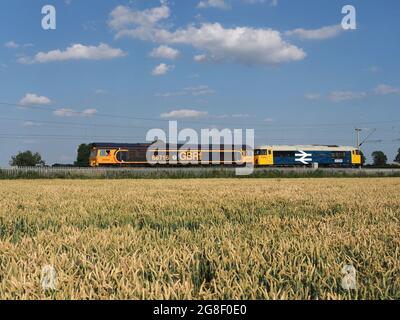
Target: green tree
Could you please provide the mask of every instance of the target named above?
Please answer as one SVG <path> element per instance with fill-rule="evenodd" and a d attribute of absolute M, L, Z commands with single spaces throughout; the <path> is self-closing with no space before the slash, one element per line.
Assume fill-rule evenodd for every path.
<path fill-rule="evenodd" d="M 387 156 L 381 151 L 374 151 L 372 154 L 373 162 L 374 166 L 383 166 L 387 164 Z"/>
<path fill-rule="evenodd" d="M 92 146 L 89 144 L 82 144 L 78 147 L 77 154 L 77 159 L 74 164 L 79 167 L 88 167 L 89 165 L 89 159 Z"/>
<path fill-rule="evenodd" d="M 400 164 L 400 147 L 398 150 L 398 153 L 394 161 L 395 162 Z"/>
<path fill-rule="evenodd" d="M 16 155 L 12 157 L 10 162 L 9 162 L 11 166 L 19 166 L 21 167 L 45 165 L 45 161 L 44 161 L 39 153 L 33 153 L 29 150 L 24 152 L 20 152 Z"/>

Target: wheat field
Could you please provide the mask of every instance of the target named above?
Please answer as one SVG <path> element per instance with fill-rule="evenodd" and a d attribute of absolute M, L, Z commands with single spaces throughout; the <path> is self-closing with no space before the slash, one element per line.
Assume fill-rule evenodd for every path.
<path fill-rule="evenodd" d="M 325 179 L 223 179 L 195 180 L 4 180 L 0 182 L 0 299 L 400 299 L 400 178 Z M 341 286 L 342 270 L 345 265 L 355 266 L 356 274 L 356 288 L 347 290 Z M 44 266 L 52 266 L 57 274 L 56 288 L 45 290 L 40 283 Z"/>

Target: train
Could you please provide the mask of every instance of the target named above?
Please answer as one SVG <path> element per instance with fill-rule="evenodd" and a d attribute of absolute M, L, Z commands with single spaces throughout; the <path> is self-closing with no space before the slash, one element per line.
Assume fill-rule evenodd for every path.
<path fill-rule="evenodd" d="M 306 166 L 316 164 L 323 167 L 357 167 L 362 165 L 362 156 L 361 151 L 357 148 L 349 146 L 325 145 L 305 145 L 285 146 L 260 146 L 255 149 L 254 164 L 258 166 Z"/>
<path fill-rule="evenodd" d="M 261 145 L 253 149 L 245 145 L 210 145 L 206 146 L 198 145 L 175 145 L 152 143 L 92 143 L 89 163 L 90 167 L 117 167 L 140 166 L 181 166 L 185 165 L 200 166 L 245 166 L 250 164 L 259 167 L 278 167 L 311 166 L 317 164 L 321 167 L 360 167 L 362 163 L 362 155 L 359 149 L 351 146 L 325 145 Z"/>

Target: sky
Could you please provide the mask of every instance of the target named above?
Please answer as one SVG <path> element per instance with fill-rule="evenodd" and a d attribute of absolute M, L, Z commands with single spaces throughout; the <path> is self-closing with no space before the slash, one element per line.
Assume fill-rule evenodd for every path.
<path fill-rule="evenodd" d="M 179 128 L 255 129 L 256 144 L 319 144 L 356 145 L 355 128 L 362 128 L 361 140 L 371 134 L 362 147 L 369 161 L 374 150 L 383 150 L 391 162 L 400 146 L 400 18 L 400 2 L 396 0 L 224 0 L 139 0 L 135 1 L 97 0 L 3 0 L 0 14 L 0 166 L 6 167 L 12 155 L 20 151 L 30 150 L 41 153 L 46 163 L 73 163 L 79 143 L 102 142 L 145 142 L 146 132 L 153 128 L 166 128 L 169 120 L 178 120 Z M 56 29 L 47 31 L 42 26 L 42 7 L 50 4 L 56 9 Z M 356 30 L 345 30 L 342 26 L 342 7 L 351 4 L 356 10 Z"/>

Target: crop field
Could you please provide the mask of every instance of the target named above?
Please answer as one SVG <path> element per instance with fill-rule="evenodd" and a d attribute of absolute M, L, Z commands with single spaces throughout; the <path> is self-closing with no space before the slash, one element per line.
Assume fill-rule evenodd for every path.
<path fill-rule="evenodd" d="M 322 178 L 318 179 L 274 179 L 98 180 L 0 180 L 0 299 L 400 299 L 400 178 Z M 40 282 L 44 266 L 52 266 L 56 272 L 56 286 L 52 289 L 44 289 Z M 352 289 L 342 287 L 343 267 L 354 266 L 356 286 Z"/>

